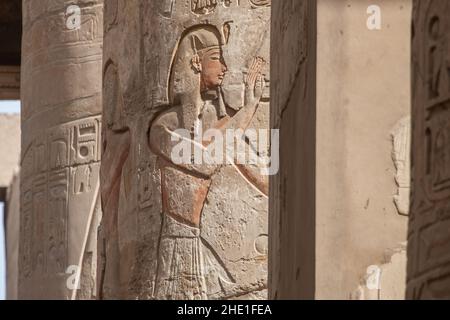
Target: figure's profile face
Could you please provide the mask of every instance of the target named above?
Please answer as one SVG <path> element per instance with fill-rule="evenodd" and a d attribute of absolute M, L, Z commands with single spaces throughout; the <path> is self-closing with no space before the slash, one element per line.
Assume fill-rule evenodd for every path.
<path fill-rule="evenodd" d="M 214 89 L 218 87 L 222 84 L 227 68 L 222 55 L 220 48 L 212 48 L 203 52 L 201 64 L 202 65 L 201 72 L 201 78 L 202 90 L 209 90 Z"/>

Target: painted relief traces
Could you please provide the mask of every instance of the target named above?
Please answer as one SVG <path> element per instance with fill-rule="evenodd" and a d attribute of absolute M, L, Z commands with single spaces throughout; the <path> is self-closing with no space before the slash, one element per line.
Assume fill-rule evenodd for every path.
<path fill-rule="evenodd" d="M 264 61 L 260 58 L 255 58 L 250 67 L 245 82 L 246 94 L 245 105 L 238 107 L 239 111 L 233 115 L 228 113 L 227 106 L 236 101 L 225 101 L 222 92 L 222 83 L 228 69 L 227 64 L 222 55 L 222 48 L 224 42 L 218 29 L 213 26 L 198 26 L 190 29 L 180 41 L 172 68 L 170 91 L 171 108 L 164 112 L 152 123 L 149 138 L 150 149 L 160 157 L 162 186 L 163 222 L 159 251 L 155 298 L 160 299 L 205 299 L 219 293 L 225 284 L 231 285 L 235 282 L 221 256 L 215 250 L 202 236 L 202 221 L 203 211 L 212 181 L 220 166 L 200 164 L 176 164 L 172 162 L 171 155 L 174 144 L 171 133 L 178 129 L 187 129 L 193 139 L 199 129 L 205 131 L 211 128 L 223 130 L 227 128 L 246 129 L 259 106 L 264 86 L 261 72 Z M 256 241 L 256 249 L 265 252 L 262 238 Z"/>

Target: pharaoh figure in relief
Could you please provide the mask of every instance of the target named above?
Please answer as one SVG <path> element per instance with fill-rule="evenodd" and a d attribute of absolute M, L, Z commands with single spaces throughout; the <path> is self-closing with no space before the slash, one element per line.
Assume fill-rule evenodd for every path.
<path fill-rule="evenodd" d="M 225 135 L 226 129 L 247 129 L 258 106 L 264 89 L 264 81 L 261 70 L 263 60 L 258 56 L 253 62 L 245 79 L 245 105 L 237 112 L 229 111 L 222 93 L 221 85 L 227 71 L 227 66 L 222 54 L 222 46 L 227 39 L 221 39 L 221 33 L 213 26 L 206 25 L 194 27 L 186 31 L 180 42 L 173 65 L 170 83 L 170 100 L 173 107 L 159 115 L 152 124 L 149 134 L 150 149 L 158 156 L 162 182 L 163 223 L 159 247 L 158 268 L 156 283 L 156 298 L 165 299 L 206 299 L 208 295 L 208 287 L 215 284 L 206 282 L 207 275 L 212 282 L 232 283 L 233 281 L 220 257 L 201 235 L 202 212 L 211 183 L 211 179 L 221 164 L 213 165 L 186 163 L 174 163 L 172 157 L 177 129 L 187 129 L 192 135 L 186 138 L 192 140 L 192 158 L 196 148 L 203 149 L 194 143 L 196 132 L 206 132 L 212 128 L 219 130 Z M 199 143 L 206 147 L 209 141 L 201 139 Z"/>
<path fill-rule="evenodd" d="M 266 299 L 267 277 L 267 187 L 267 177 L 261 174 L 269 153 L 269 142 L 266 135 L 269 127 L 270 41 L 270 9 L 267 5 L 254 5 L 259 1 L 239 0 L 196 1 L 192 0 L 161 0 L 143 1 L 111 0 L 106 3 L 103 82 L 104 117 L 101 180 L 103 216 L 99 236 L 98 289 L 102 299 L 205 299 Z M 226 162 L 212 164 L 174 161 L 172 155 L 182 140 L 192 147 L 188 159 L 200 149 L 212 150 L 215 144 L 203 134 L 209 129 L 217 129 L 224 137 L 226 129 L 242 130 L 231 139 L 244 141 L 246 158 L 253 148 L 262 163 L 236 161 L 237 153 Z M 256 139 L 244 129 L 254 129 L 258 135 Z M 256 143 L 262 135 L 268 145 Z M 179 129 L 186 133 L 179 138 Z"/>

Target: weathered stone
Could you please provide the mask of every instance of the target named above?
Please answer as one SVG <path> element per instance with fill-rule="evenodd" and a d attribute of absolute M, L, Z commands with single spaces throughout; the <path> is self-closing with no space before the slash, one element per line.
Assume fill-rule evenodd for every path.
<path fill-rule="evenodd" d="M 450 150 L 449 145 L 450 109 L 450 3 L 445 0 L 425 0 L 423 1 L 414 1 L 413 20 L 412 55 L 412 80 L 413 96 L 412 119 L 413 123 L 412 152 L 412 189 L 411 210 L 409 218 L 408 251 L 408 270 L 407 299 L 450 299 L 450 210 L 450 168 L 449 164 Z"/>
<path fill-rule="evenodd" d="M 0 137 L 4 137 L 0 141 L 0 150 L 1 154 L 0 161 L 0 189 L 4 189 L 8 188 L 12 180 L 14 171 L 19 164 L 20 156 L 20 115 L 6 114 L 1 114 L 2 111 L 0 106 Z"/>
<path fill-rule="evenodd" d="M 272 91 L 271 98 L 272 128 L 280 128 L 280 173 L 271 180 L 270 207 L 270 242 L 269 289 L 271 298 L 347 299 L 358 285 L 368 266 L 384 264 L 384 251 L 406 241 L 407 218 L 399 214 L 393 199 L 398 189 L 396 179 L 399 173 L 392 158 L 393 149 L 391 131 L 399 121 L 410 115 L 409 54 L 410 17 L 411 0 L 390 0 L 376 1 L 382 12 L 381 30 L 370 30 L 366 23 L 368 6 L 375 4 L 368 0 L 317 0 L 317 24 L 309 1 L 294 1 L 272 3 L 272 50 L 271 61 Z"/>
<path fill-rule="evenodd" d="M 18 287 L 19 271 L 18 264 L 19 246 L 20 224 L 20 176 L 18 170 L 15 170 L 13 179 L 8 189 L 6 200 L 6 206 L 4 209 L 6 260 L 6 298 L 9 300 L 18 300 Z M 19 122 L 16 126 L 20 127 Z"/>
<path fill-rule="evenodd" d="M 353 292 L 350 298 L 354 300 L 405 300 L 406 284 L 406 246 L 404 245 L 386 253 L 386 262 L 380 265 L 372 265 L 367 268 L 366 275 L 361 280 L 361 284 L 354 293 Z"/>
<path fill-rule="evenodd" d="M 98 201 L 101 121 L 101 75 L 103 23 L 103 1 L 27 0 L 23 3 L 24 26 L 22 60 L 22 95 L 22 142 L 20 242 L 19 257 L 19 299 L 51 299 L 90 298 L 95 296 L 95 278 L 96 236 L 98 219 L 100 214 Z M 79 7 L 79 26 L 75 11 L 67 10 L 71 4 Z M 82 279 L 76 282 L 76 271 L 81 271 Z M 76 290 L 79 282 L 82 290 Z"/>
<path fill-rule="evenodd" d="M 267 237 L 267 179 L 261 178 L 257 167 L 231 163 L 220 165 L 201 163 L 176 163 L 172 157 L 177 144 L 172 138 L 179 129 L 185 129 L 191 154 L 187 154 L 189 161 L 199 149 L 211 147 L 201 137 L 199 145 L 192 142 L 197 134 L 215 128 L 224 133 L 226 129 L 267 128 L 268 113 L 270 1 L 195 1 L 132 1 L 116 0 L 105 3 L 104 80 L 104 112 L 105 118 L 102 166 L 101 171 L 103 216 L 100 242 L 102 250 L 99 268 L 99 294 L 101 298 L 152 299 L 211 299 L 247 297 L 261 297 L 266 287 Z"/>
<path fill-rule="evenodd" d="M 315 233 L 316 225 L 314 216 L 315 212 L 315 169 L 316 159 L 315 155 L 316 115 L 316 23 L 317 5 L 316 1 L 285 0 L 272 2 L 271 65 L 271 75 L 273 79 L 271 87 L 271 128 L 280 130 L 280 173 L 270 177 L 270 196 L 269 223 L 270 227 L 269 242 L 269 299 L 313 299 L 315 290 Z"/>
<path fill-rule="evenodd" d="M 410 170 L 411 164 L 410 160 L 411 148 L 411 117 L 407 116 L 399 121 L 391 134 L 393 145 L 392 157 L 395 165 L 396 171 L 395 180 L 398 187 L 398 193 L 393 197 L 399 214 L 408 216 L 410 203 L 409 204 L 410 192 Z"/>

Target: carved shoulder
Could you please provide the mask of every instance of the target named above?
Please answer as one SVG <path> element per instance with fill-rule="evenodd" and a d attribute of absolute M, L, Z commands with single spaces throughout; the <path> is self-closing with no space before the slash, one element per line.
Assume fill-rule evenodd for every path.
<path fill-rule="evenodd" d="M 163 126 L 168 129 L 171 130 L 175 130 L 179 128 L 179 115 L 177 111 L 178 108 L 171 108 L 157 117 L 152 124 L 152 128 L 156 126 Z"/>
<path fill-rule="evenodd" d="M 169 131 L 173 131 L 179 128 L 179 124 L 178 115 L 175 109 L 171 109 L 159 116 L 155 119 L 151 125 L 149 133 L 149 142 L 151 150 L 157 154 L 167 156 L 168 149 L 170 148 L 170 139 L 171 139 Z"/>

